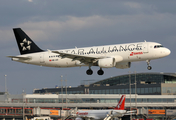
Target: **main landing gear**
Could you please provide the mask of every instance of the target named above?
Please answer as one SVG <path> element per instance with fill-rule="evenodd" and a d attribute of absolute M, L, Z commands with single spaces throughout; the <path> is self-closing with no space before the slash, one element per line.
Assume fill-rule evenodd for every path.
<path fill-rule="evenodd" d="M 104 73 L 104 72 L 101 67 L 100 70 L 97 71 L 98 76 L 99 75 L 103 75 Z"/>
<path fill-rule="evenodd" d="M 147 69 L 150 70 L 153 68 L 150 66 L 150 60 L 146 60 L 148 66 Z"/>
<path fill-rule="evenodd" d="M 92 75 L 93 73 L 93 72 L 90 68 L 86 71 L 87 75 Z"/>
<path fill-rule="evenodd" d="M 91 69 L 92 64 L 89 64 L 89 69 L 86 71 L 87 75 L 92 75 L 93 73 L 93 71 Z"/>
<path fill-rule="evenodd" d="M 93 72 L 89 66 L 89 69 L 86 71 L 87 75 L 92 75 L 93 73 Z M 98 76 L 99 75 L 103 75 L 104 73 L 104 72 L 101 67 L 100 70 L 97 71 Z"/>

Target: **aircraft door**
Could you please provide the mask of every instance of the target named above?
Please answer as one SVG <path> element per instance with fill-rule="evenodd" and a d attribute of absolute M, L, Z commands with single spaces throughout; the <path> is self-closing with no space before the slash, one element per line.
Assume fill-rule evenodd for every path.
<path fill-rule="evenodd" d="M 143 44 L 143 51 L 144 53 L 148 53 L 148 43 L 147 42 Z"/>
<path fill-rule="evenodd" d="M 40 54 L 40 63 L 44 64 L 45 63 L 44 58 L 44 54 Z"/>

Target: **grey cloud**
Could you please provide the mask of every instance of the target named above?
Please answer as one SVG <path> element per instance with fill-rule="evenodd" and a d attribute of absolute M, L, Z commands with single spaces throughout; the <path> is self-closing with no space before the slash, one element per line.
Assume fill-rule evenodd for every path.
<path fill-rule="evenodd" d="M 88 1 L 76 0 L 72 1 L 52 0 L 54 1 L 39 0 L 31 2 L 26 1 L 22 0 L 16 1 L 7 0 L 5 1 L 0 1 L 0 15 L 3 16 L 0 21 L 0 25 L 2 26 L 6 25 L 6 26 L 18 24 L 22 22 L 30 21 L 55 20 L 59 17 L 62 16 L 70 16 L 81 17 L 97 15 L 103 16 L 110 15 L 126 15 L 144 13 L 144 14 L 156 12 L 161 13 L 168 13 L 175 14 L 175 9 L 176 9 L 174 5 L 176 1 L 162 1 L 158 2 L 154 1 L 143 1 L 145 2 L 137 1 L 114 1 L 116 0 L 108 1 L 96 1 L 92 0 Z M 136 4 L 141 7 L 135 7 L 135 3 Z"/>
<path fill-rule="evenodd" d="M 99 80 L 118 75 L 127 74 L 129 70 L 132 71 L 136 70 L 138 72 L 148 72 L 146 63 L 142 62 L 132 63 L 132 68 L 123 70 L 113 68 L 111 69 L 104 69 L 106 75 L 98 76 L 95 72 L 100 68 L 96 67 L 92 67 L 95 73 L 91 76 L 87 76 L 85 72 L 89 67 L 73 68 L 52 68 L 42 67 L 24 64 L 11 61 L 9 58 L 6 58 L 7 55 L 17 55 L 19 52 L 12 29 L 14 27 L 22 27 L 25 31 L 36 43 L 39 46 L 43 49 L 60 49 L 67 48 L 92 46 L 134 42 L 139 42 L 145 40 L 158 42 L 171 49 L 172 54 L 165 58 L 151 61 L 151 64 L 153 68 L 151 72 L 175 72 L 175 53 L 176 33 L 175 35 L 176 27 L 176 19 L 175 15 L 176 7 L 176 1 L 172 0 L 168 1 L 162 0 L 156 1 L 148 1 L 150 0 L 143 1 L 133 0 L 135 1 L 127 0 L 122 1 L 112 0 L 91 0 L 87 1 L 81 0 L 74 0 L 70 1 L 56 0 L 49 1 L 45 0 L 33 0 L 30 2 L 27 0 L 20 0 L 16 1 L 11 0 L 0 1 L 0 13 L 1 17 L 0 22 L 0 46 L 1 50 L 0 55 L 1 56 L 0 63 L 1 68 L 0 72 L 1 84 L 3 84 L 4 74 L 8 74 L 8 83 L 7 85 L 11 93 L 20 93 L 22 89 L 26 89 L 27 93 L 32 93 L 32 88 L 53 87 L 59 84 L 60 75 L 67 75 L 68 85 L 75 86 L 79 85 L 81 80 L 86 79 L 92 79 Z"/>

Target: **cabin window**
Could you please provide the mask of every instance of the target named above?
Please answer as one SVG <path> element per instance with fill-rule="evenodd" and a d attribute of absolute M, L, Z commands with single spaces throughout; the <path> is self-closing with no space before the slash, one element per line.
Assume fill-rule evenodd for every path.
<path fill-rule="evenodd" d="M 160 48 L 164 46 L 161 45 L 155 45 L 154 48 Z"/>

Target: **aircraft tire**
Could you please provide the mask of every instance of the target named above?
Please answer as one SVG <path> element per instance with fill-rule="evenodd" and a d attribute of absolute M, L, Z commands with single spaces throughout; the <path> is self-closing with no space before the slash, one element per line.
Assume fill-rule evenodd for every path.
<path fill-rule="evenodd" d="M 89 69 L 86 71 L 87 75 L 92 75 L 93 73 L 94 72 L 90 69 Z"/>
<path fill-rule="evenodd" d="M 150 66 L 148 66 L 147 69 L 150 70 L 153 68 Z"/>
<path fill-rule="evenodd" d="M 103 75 L 104 73 L 104 71 L 100 69 L 100 70 L 97 71 L 98 76 L 99 75 Z"/>

